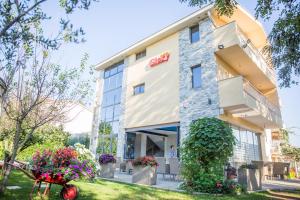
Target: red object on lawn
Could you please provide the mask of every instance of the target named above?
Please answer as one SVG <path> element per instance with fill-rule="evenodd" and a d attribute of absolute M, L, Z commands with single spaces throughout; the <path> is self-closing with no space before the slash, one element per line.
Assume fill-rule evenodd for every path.
<path fill-rule="evenodd" d="M 75 200 L 77 198 L 78 194 L 78 190 L 76 186 L 69 184 L 71 185 L 67 185 L 62 189 L 60 194 L 62 199 L 67 200 Z"/>
<path fill-rule="evenodd" d="M 38 189 L 38 194 L 40 193 L 41 183 L 44 182 L 48 183 L 44 191 L 44 193 L 43 195 L 45 196 L 49 194 L 51 188 L 51 184 L 55 184 L 62 185 L 63 187 L 60 193 L 62 199 L 67 200 L 74 200 L 77 198 L 78 194 L 78 190 L 76 186 L 71 184 L 66 184 L 70 181 L 63 178 L 63 175 L 57 175 L 53 176 L 53 174 L 46 174 L 42 175 L 42 173 L 34 170 L 32 170 L 32 173 L 35 178 L 35 182 L 30 195 L 30 196 L 32 200 L 32 194 L 37 185 L 38 185 L 37 191 Z"/>

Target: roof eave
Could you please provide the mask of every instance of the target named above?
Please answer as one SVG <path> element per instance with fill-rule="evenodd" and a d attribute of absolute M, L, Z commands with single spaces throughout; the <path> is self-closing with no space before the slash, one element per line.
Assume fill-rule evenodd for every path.
<path fill-rule="evenodd" d="M 185 27 L 189 25 L 194 21 L 199 18 L 204 16 L 208 13 L 207 12 L 213 9 L 213 5 L 209 4 L 201 9 L 187 16 L 168 26 L 146 38 L 121 51 L 113 56 L 101 62 L 94 67 L 98 71 L 106 68 L 112 65 L 113 64 L 118 62 L 130 55 L 160 40 L 175 33 Z"/>

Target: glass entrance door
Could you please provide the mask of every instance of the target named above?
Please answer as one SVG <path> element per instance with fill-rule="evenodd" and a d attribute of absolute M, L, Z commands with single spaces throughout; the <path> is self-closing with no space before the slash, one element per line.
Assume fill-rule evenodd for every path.
<path fill-rule="evenodd" d="M 125 154 L 124 155 L 125 159 L 134 159 L 135 157 L 135 145 L 136 137 L 136 133 L 127 133 L 126 136 L 125 150 Z"/>

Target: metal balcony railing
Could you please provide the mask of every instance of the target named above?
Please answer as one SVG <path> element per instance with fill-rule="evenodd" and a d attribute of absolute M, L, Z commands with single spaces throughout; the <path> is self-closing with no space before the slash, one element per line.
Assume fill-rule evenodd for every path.
<path fill-rule="evenodd" d="M 244 77 L 243 79 L 244 85 L 243 83 L 244 92 L 253 98 L 266 108 L 270 111 L 268 112 L 270 112 L 278 117 L 278 119 L 281 119 L 281 115 L 280 108 L 277 106 L 273 104 L 258 90 L 247 80 Z"/>
<path fill-rule="evenodd" d="M 240 43 L 245 45 L 245 47 L 249 47 L 249 49 L 255 57 L 256 61 L 260 63 L 260 66 L 258 67 L 263 67 L 262 69 L 266 74 L 269 77 L 275 80 L 275 71 L 272 67 L 266 60 L 265 56 L 253 45 L 250 39 L 248 39 L 236 23 L 235 24 L 236 28 L 240 41 Z"/>

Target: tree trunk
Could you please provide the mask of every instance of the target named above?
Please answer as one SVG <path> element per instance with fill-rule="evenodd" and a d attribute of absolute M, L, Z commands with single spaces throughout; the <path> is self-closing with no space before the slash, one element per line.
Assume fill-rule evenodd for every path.
<path fill-rule="evenodd" d="M 17 120 L 15 136 L 14 135 L 13 148 L 11 158 L 9 162 L 10 163 L 5 170 L 3 168 L 4 172 L 3 174 L 4 174 L 2 182 L 0 186 L 0 194 L 4 192 L 6 185 L 8 181 L 8 179 L 12 169 L 12 166 L 14 162 L 17 155 L 18 148 L 19 144 L 21 128 L 21 122 Z"/>

